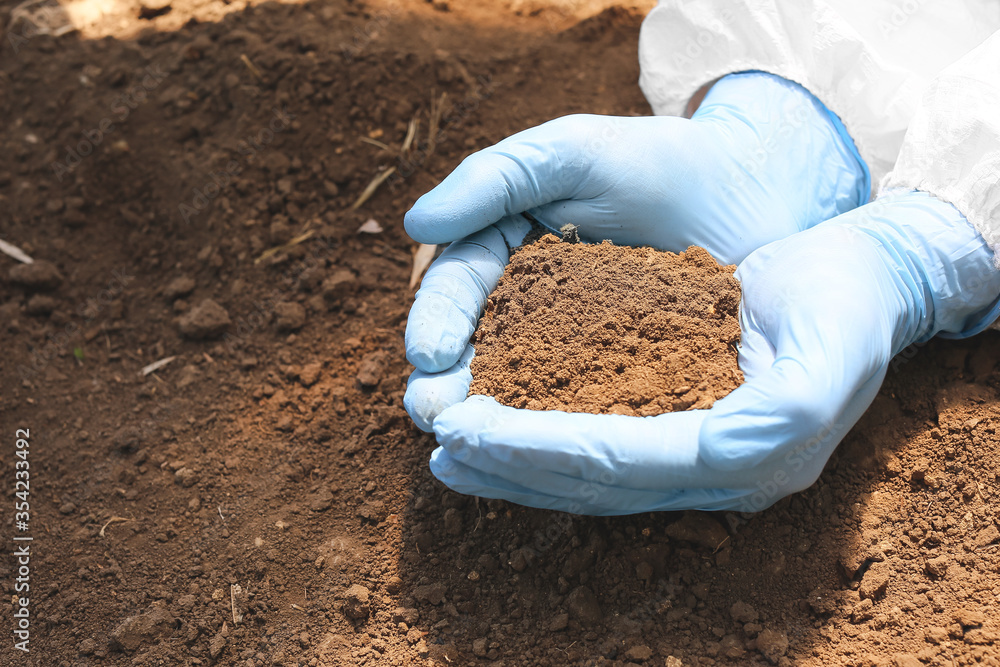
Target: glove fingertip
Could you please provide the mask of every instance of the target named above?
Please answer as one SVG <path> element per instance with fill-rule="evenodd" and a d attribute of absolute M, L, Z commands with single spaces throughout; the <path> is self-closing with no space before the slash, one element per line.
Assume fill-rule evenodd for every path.
<path fill-rule="evenodd" d="M 467 397 L 471 376 L 467 367 L 461 364 L 457 364 L 443 373 L 428 374 L 418 370 L 413 372 L 409 378 L 404 396 L 404 406 L 418 428 L 426 432 L 432 432 L 438 416 L 452 406 L 459 404 Z"/>
<path fill-rule="evenodd" d="M 436 373 L 444 371 L 458 361 L 461 351 L 444 350 L 438 345 L 431 344 L 426 341 L 421 341 L 407 346 L 406 353 L 407 361 L 419 370 L 428 373 Z"/>
<path fill-rule="evenodd" d="M 448 452 L 442 447 L 437 447 L 432 453 L 429 464 L 432 474 L 440 481 L 447 485 L 449 481 L 456 474 L 458 466 Z"/>
<path fill-rule="evenodd" d="M 426 244 L 447 244 L 461 239 L 485 228 L 499 219 L 467 197 L 457 197 L 450 194 L 440 193 L 435 189 L 421 197 L 404 216 L 404 230 L 415 241 Z"/>
<path fill-rule="evenodd" d="M 434 382 L 427 379 L 432 377 L 416 371 L 411 377 L 403 398 L 404 407 L 416 426 L 422 431 L 429 433 L 435 432 L 434 423 L 438 415 L 446 409 L 450 404 L 448 397 L 435 390 Z"/>
<path fill-rule="evenodd" d="M 414 371 L 408 380 L 403 400 L 404 408 L 416 426 L 422 431 L 428 433 L 433 432 L 433 422 L 439 411 L 433 408 L 433 402 L 428 399 L 426 387 L 422 386 L 422 379 L 428 376 L 419 371 Z"/>
<path fill-rule="evenodd" d="M 453 238 L 441 238 L 437 223 L 441 217 L 440 213 L 427 206 L 421 204 L 419 200 L 404 216 L 404 229 L 409 237 L 418 243 L 431 244 L 446 243 L 457 239 Z"/>
<path fill-rule="evenodd" d="M 430 318 L 421 319 L 412 317 L 405 336 L 406 358 L 416 368 L 426 373 L 439 373 L 452 367 L 460 360 L 469 343 L 473 328 L 466 320 L 453 316 L 445 318 L 445 321 L 432 324 Z"/>

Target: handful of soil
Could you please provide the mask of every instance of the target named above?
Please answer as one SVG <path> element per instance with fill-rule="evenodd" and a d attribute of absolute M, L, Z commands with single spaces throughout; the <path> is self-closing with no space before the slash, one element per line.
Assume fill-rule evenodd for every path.
<path fill-rule="evenodd" d="M 707 251 L 694 245 L 681 254 L 602 243 L 590 245 L 563 242 L 549 233 L 514 254 L 495 291 L 491 295 L 473 340 L 476 352 L 471 368 L 473 379 L 469 393 L 493 396 L 502 404 L 517 408 L 647 416 L 709 406 L 744 382 L 738 363 L 740 284 L 734 277 L 735 266 L 720 266 Z"/>

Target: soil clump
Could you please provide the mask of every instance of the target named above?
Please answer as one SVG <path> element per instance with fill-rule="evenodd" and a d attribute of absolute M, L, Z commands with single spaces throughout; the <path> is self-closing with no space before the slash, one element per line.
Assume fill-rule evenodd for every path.
<path fill-rule="evenodd" d="M 679 254 L 644 248 L 617 246 L 607 241 L 597 244 L 562 243 L 551 234 L 516 252 L 490 299 L 473 340 L 477 354 L 472 363 L 473 380 L 470 393 L 494 396 L 503 404 L 519 408 L 644 416 L 709 407 L 744 381 L 738 363 L 740 285 L 733 275 L 736 266 L 720 266 L 705 249 L 694 246 Z"/>

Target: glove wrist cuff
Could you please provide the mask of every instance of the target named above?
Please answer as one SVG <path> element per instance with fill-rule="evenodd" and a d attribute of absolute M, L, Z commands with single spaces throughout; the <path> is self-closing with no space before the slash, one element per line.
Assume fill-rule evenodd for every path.
<path fill-rule="evenodd" d="M 995 320 L 1000 308 L 1000 274 L 994 264 L 992 250 L 972 224 L 953 206 L 924 191 L 893 191 L 885 194 L 867 208 L 874 219 L 870 226 L 861 219 L 859 227 L 881 242 L 891 258 L 890 262 L 915 303 L 918 318 L 905 326 L 910 330 L 894 353 L 912 343 L 926 340 L 935 335 L 957 338 L 967 337 L 979 332 Z"/>

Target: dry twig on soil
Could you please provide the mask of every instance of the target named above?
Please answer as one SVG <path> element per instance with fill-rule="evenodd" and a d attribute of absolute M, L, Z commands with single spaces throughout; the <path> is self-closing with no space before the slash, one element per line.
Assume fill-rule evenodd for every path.
<path fill-rule="evenodd" d="M 240 59 L 245 65 L 251 73 L 259 82 L 263 82 L 263 77 L 261 72 L 252 62 L 246 54 L 241 54 Z"/>
<path fill-rule="evenodd" d="M 350 208 L 351 211 L 356 210 L 368 200 L 376 191 L 381 184 L 391 175 L 396 172 L 396 167 L 392 166 L 374 177 Z"/>
<path fill-rule="evenodd" d="M 415 115 L 409 122 L 406 135 L 400 149 L 400 154 L 407 154 L 410 150 L 417 133 L 419 122 Z"/>
<path fill-rule="evenodd" d="M 242 608 L 238 608 L 237 597 L 242 598 L 243 593 L 242 588 L 239 584 L 231 584 L 231 606 L 234 625 L 240 623 L 243 618 Z"/>
<path fill-rule="evenodd" d="M 0 251 L 16 260 L 29 265 L 35 261 L 28 255 L 18 247 L 6 241 L 0 240 Z"/>
<path fill-rule="evenodd" d="M 315 229 L 310 229 L 286 243 L 266 250 L 253 261 L 255 265 L 268 258 L 278 253 L 289 249 L 303 242 L 313 236 Z"/>
<path fill-rule="evenodd" d="M 412 289 L 418 285 L 424 272 L 433 260 L 437 249 L 437 245 L 425 244 L 420 244 L 414 254 L 413 263 L 409 283 L 409 288 Z"/>
<path fill-rule="evenodd" d="M 426 157 L 432 155 L 436 147 L 440 124 L 444 111 L 445 105 L 447 101 L 447 92 L 442 92 L 441 96 L 436 101 L 432 95 L 430 113 L 430 125 L 428 133 L 428 144 Z"/>
<path fill-rule="evenodd" d="M 140 374 L 145 377 L 170 363 L 178 357 L 175 356 L 169 356 L 161 359 L 145 366 L 140 370 Z"/>
<path fill-rule="evenodd" d="M 100 538 L 105 536 L 105 529 L 110 525 L 114 523 L 119 523 L 128 522 L 132 521 L 132 519 L 116 516 L 112 516 L 108 521 L 104 523 L 99 533 Z"/>

